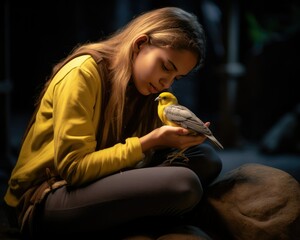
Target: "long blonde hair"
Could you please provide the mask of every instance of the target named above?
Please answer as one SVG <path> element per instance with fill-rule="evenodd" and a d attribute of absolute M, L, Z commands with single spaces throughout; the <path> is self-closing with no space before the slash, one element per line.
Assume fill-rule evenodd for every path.
<path fill-rule="evenodd" d="M 205 55 L 205 37 L 204 32 L 195 15 L 187 12 L 182 9 L 174 7 L 165 7 L 146 12 L 134 18 L 125 26 L 106 38 L 96 42 L 84 44 L 75 48 L 66 59 L 55 66 L 52 74 L 40 96 L 38 105 L 56 70 L 60 68 L 67 60 L 77 53 L 86 49 L 90 49 L 95 50 L 100 53 L 107 64 L 108 75 L 105 80 L 110 88 L 103 91 L 109 91 L 109 96 L 104 116 L 102 135 L 99 140 L 101 148 L 112 145 L 117 142 L 123 141 L 127 137 L 124 133 L 125 123 L 124 124 L 125 106 L 127 110 L 131 100 L 126 101 L 126 97 L 132 76 L 132 70 L 133 42 L 142 34 L 148 35 L 150 44 L 160 47 L 170 47 L 174 49 L 184 49 L 192 51 L 196 53 L 198 57 L 197 68 L 202 65 Z M 155 95 L 143 96 L 140 94 L 136 93 L 134 98 L 139 98 L 138 101 L 142 102 L 143 106 L 133 113 L 135 117 L 131 116 L 127 118 L 135 120 L 130 122 L 134 127 L 130 126 L 138 137 L 147 133 L 160 125 L 156 110 Z M 128 134 L 133 133 L 129 131 Z"/>

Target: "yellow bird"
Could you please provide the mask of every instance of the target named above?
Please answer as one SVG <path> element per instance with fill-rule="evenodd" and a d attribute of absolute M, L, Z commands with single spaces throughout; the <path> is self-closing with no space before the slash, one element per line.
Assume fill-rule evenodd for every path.
<path fill-rule="evenodd" d="M 184 106 L 179 104 L 177 99 L 172 93 L 168 92 L 163 92 L 154 100 L 158 102 L 158 115 L 164 125 L 177 126 L 189 129 L 192 135 L 203 134 L 213 143 L 220 149 L 224 149 L 222 145 L 214 136 L 209 128 L 205 125 L 203 121 L 198 118 L 191 110 Z M 187 149 L 185 148 L 178 152 L 169 156 L 171 158 L 170 162 L 176 158 L 183 157 L 188 162 L 188 158 L 184 156 L 183 152 Z"/>

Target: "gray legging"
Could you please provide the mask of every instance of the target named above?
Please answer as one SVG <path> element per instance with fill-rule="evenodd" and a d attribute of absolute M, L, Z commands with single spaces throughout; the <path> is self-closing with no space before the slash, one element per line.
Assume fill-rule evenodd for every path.
<path fill-rule="evenodd" d="M 150 228 L 154 231 L 154 225 L 171 224 L 174 219 L 182 219 L 182 216 L 191 211 L 200 201 L 203 193 L 203 189 L 219 175 L 222 166 L 221 161 L 217 154 L 211 146 L 206 144 L 204 144 L 188 149 L 185 153 L 189 160 L 188 164 L 184 164 L 180 161 L 174 161 L 174 166 L 170 166 L 162 164 L 166 157 L 170 152 L 165 150 L 154 154 L 152 165 L 142 168 L 128 170 L 105 177 L 85 186 L 78 188 L 71 188 L 66 186 L 56 190 L 48 195 L 45 201 L 42 211 L 36 220 L 38 232 L 42 233 L 42 237 L 49 236 L 67 236 L 90 233 L 103 234 L 109 232 L 112 236 L 120 232 L 123 225 L 129 231 L 152 223 L 153 224 Z"/>

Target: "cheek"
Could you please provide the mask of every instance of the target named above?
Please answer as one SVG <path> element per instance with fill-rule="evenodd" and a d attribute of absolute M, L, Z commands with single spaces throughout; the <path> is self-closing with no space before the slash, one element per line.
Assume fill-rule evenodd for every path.
<path fill-rule="evenodd" d="M 145 81 L 150 82 L 153 77 L 154 72 L 155 74 L 155 65 L 153 60 L 149 54 L 139 54 L 136 58 L 133 64 L 133 69 L 134 79 L 137 81 Z"/>

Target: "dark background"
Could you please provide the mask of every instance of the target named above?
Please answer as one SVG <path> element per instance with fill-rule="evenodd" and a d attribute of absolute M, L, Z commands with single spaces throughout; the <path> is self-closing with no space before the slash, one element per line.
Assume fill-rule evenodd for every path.
<path fill-rule="evenodd" d="M 243 1 L 231 0 L 227 1 L 191 0 L 175 1 L 153 0 L 111 0 L 107 2 L 91 0 L 79 1 L 80 0 L 65 1 L 45 0 L 39 1 L 1 0 L 0 41 L 0 178 L 0 239 L 19 239 L 18 234 L 11 230 L 3 209 L 3 198 L 12 167 L 16 162 L 22 136 L 29 118 L 34 108 L 34 102 L 54 64 L 63 58 L 79 43 L 94 41 L 113 32 L 126 23 L 137 14 L 155 8 L 165 6 L 178 6 L 195 13 L 204 27 L 208 39 L 207 57 L 204 67 L 189 78 L 175 83 L 174 90 L 180 102 L 193 110 L 202 120 L 211 122 L 210 128 L 226 149 L 219 152 L 223 165 L 221 175 L 243 164 L 250 163 L 258 163 L 282 169 L 300 181 L 300 96 L 299 91 L 300 69 L 299 52 L 300 36 L 300 1 L 296 0 L 275 1 L 247 0 Z"/>
<path fill-rule="evenodd" d="M 211 122 L 211 129 L 227 149 L 243 147 L 248 144 L 260 144 L 265 137 L 286 114 L 293 113 L 300 102 L 299 85 L 300 75 L 299 71 L 300 15 L 299 1 L 270 2 L 262 1 L 193 1 L 189 0 L 179 1 L 156 1 L 112 0 L 107 2 L 97 1 L 31 1 L 3 0 L 1 4 L 1 55 L 0 84 L 1 164 L 3 168 L 12 166 L 16 159 L 22 134 L 29 117 L 33 110 L 34 102 L 53 65 L 67 55 L 77 43 L 97 40 L 111 33 L 126 23 L 134 16 L 144 11 L 163 6 L 178 6 L 195 13 L 204 27 L 208 39 L 207 57 L 204 67 L 188 79 L 179 82 L 173 87 L 181 103 L 188 106 L 202 119 Z M 300 147 L 294 142 L 282 151 L 298 152 Z"/>

